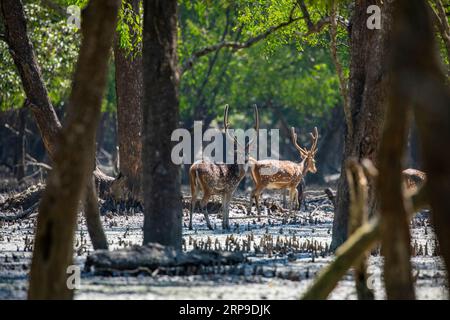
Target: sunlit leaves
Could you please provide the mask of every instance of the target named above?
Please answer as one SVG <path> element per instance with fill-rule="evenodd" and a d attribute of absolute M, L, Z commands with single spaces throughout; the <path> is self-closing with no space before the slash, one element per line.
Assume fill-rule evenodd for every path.
<path fill-rule="evenodd" d="M 79 34 L 67 24 L 66 20 L 53 12 L 35 3 L 29 3 L 24 6 L 25 13 L 27 18 L 28 33 L 35 50 L 40 68 L 51 99 L 55 103 L 62 101 L 68 95 L 71 83 L 71 77 L 73 69 L 78 53 L 80 38 Z M 8 50 L 6 43 L 0 41 L 0 57 L 2 61 L 0 65 L 0 109 L 21 107 L 24 99 L 24 95 L 20 79 Z"/>
<path fill-rule="evenodd" d="M 143 20 L 142 15 L 142 10 L 138 13 L 133 10 L 130 2 L 122 1 L 121 9 L 119 12 L 119 16 L 117 26 L 117 31 L 119 35 L 118 39 L 120 47 L 130 54 L 134 56 L 141 53 L 142 49 L 142 24 Z"/>

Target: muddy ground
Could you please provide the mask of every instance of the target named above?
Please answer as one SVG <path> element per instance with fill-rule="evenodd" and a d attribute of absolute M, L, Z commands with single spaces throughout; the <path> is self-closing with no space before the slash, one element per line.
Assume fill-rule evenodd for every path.
<path fill-rule="evenodd" d="M 308 187 L 306 194 L 306 206 L 288 216 L 287 211 L 281 210 L 282 202 L 279 193 L 265 194 L 262 218 L 258 219 L 253 206 L 252 215 L 246 213 L 247 193 L 238 192 L 231 205 L 232 232 L 224 232 L 221 227 L 221 219 L 217 213 L 211 214 L 211 219 L 216 228 L 212 231 L 207 229 L 203 215 L 197 211 L 194 215 L 194 230 L 188 230 L 188 196 L 185 192 L 185 202 L 183 234 L 183 250 L 198 248 L 244 251 L 249 261 L 239 266 L 219 269 L 212 268 L 198 271 L 194 274 L 183 275 L 151 274 L 121 274 L 113 277 L 99 276 L 89 272 L 83 272 L 80 287 L 75 294 L 75 299 L 297 299 L 307 289 L 317 272 L 334 258 L 328 249 L 331 239 L 333 208 L 321 188 Z M 36 217 L 10 222 L 0 222 L 0 299 L 25 299 Z M 426 211 L 419 214 L 411 223 L 413 254 L 412 261 L 418 299 L 447 299 L 444 264 L 438 255 L 435 237 Z M 107 210 L 102 219 L 111 249 L 120 248 L 142 243 L 143 214 L 136 209 L 126 210 Z M 370 284 L 375 290 L 376 300 L 385 298 L 382 277 L 382 259 L 375 249 L 369 261 Z M 82 268 L 86 258 L 92 251 L 84 220 L 81 216 L 75 242 L 76 254 L 75 262 Z M 331 295 L 330 299 L 356 299 L 352 273 L 348 272 Z M 7 197 L 5 193 L 0 195 L 0 202 Z"/>

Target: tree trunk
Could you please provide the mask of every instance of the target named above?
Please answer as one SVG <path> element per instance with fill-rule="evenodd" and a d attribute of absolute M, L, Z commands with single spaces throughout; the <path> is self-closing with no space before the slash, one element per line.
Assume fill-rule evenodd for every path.
<path fill-rule="evenodd" d="M 127 190 L 123 190 L 121 198 L 125 198 L 128 193 L 133 200 L 141 199 L 141 185 L 142 167 L 141 163 L 142 153 L 142 143 L 141 139 L 142 123 L 142 116 L 141 105 L 143 94 L 142 59 L 142 52 L 128 53 L 123 49 L 119 47 L 118 38 L 117 34 L 114 47 L 117 106 L 118 140 L 119 150 L 119 169 L 121 174 L 126 180 L 125 186 Z M 139 0 L 126 0 L 125 2 L 131 5 L 135 14 L 139 16 Z"/>
<path fill-rule="evenodd" d="M 101 103 L 107 77 L 108 57 L 114 33 L 119 1 L 101 1 L 92 0 L 83 12 L 82 23 L 82 31 L 83 39 L 74 78 L 72 91 L 70 97 L 66 124 L 61 132 L 60 139 L 54 158 L 54 165 L 48 179 L 46 190 L 40 203 L 34 249 L 30 275 L 29 299 L 69 299 L 73 297 L 73 291 L 69 289 L 66 283 L 66 268 L 73 263 L 73 241 L 76 224 L 78 206 L 92 172 L 92 165 L 95 159 L 95 134 L 101 112 Z"/>
<path fill-rule="evenodd" d="M 387 78 L 387 71 L 382 62 L 388 50 L 387 41 L 391 29 L 392 17 L 392 4 L 385 1 L 381 8 L 382 16 L 382 28 L 378 30 L 371 30 L 367 28 L 366 23 L 368 16 L 366 12 L 368 6 L 374 4 L 381 5 L 378 1 L 368 0 L 355 2 L 351 29 L 350 70 L 349 89 L 353 131 L 352 135 L 346 135 L 342 168 L 345 168 L 347 159 L 352 158 L 360 159 L 367 158 L 376 163 L 386 100 Z M 341 170 L 341 175 L 339 180 L 332 237 L 331 249 L 334 250 L 346 240 L 347 236 L 349 205 L 349 189 L 345 174 L 345 170 Z M 369 216 L 376 210 L 376 203 L 374 193 L 373 183 L 369 180 L 368 200 Z"/>
<path fill-rule="evenodd" d="M 427 177 L 428 195 L 431 207 L 436 234 L 439 241 L 440 251 L 444 259 L 447 270 L 447 278 L 450 287 L 450 204 L 449 198 L 450 190 L 450 150 L 448 146 L 450 139 L 450 92 L 438 53 L 433 31 L 424 1 L 417 1 L 413 2 L 402 0 L 402 14 L 399 18 L 403 24 L 403 30 L 408 30 L 409 34 L 403 34 L 402 51 L 398 54 L 404 54 L 397 59 L 401 62 L 401 88 L 407 92 L 402 92 L 404 97 L 408 97 L 414 107 L 415 119 L 419 134 L 421 157 Z"/>
<path fill-rule="evenodd" d="M 405 154 L 407 143 L 411 112 L 408 97 L 401 88 L 404 84 L 400 82 L 401 72 L 405 72 L 409 68 L 404 68 L 403 61 L 408 60 L 405 56 L 409 56 L 412 52 L 403 50 L 405 46 L 402 42 L 412 42 L 415 35 L 404 31 L 406 26 L 402 14 L 405 5 L 410 7 L 410 1 L 398 0 L 393 4 L 394 12 L 392 38 L 390 44 L 392 55 L 383 62 L 391 71 L 391 80 L 388 92 L 388 103 L 378 158 L 379 168 L 379 177 L 377 181 L 377 194 L 380 206 L 381 226 L 381 235 L 382 253 L 384 257 L 384 280 L 388 299 L 414 299 L 415 295 L 410 258 L 411 254 L 409 223 L 409 217 L 412 204 L 404 199 L 402 169 L 405 164 Z"/>
<path fill-rule="evenodd" d="M 179 174 L 178 167 L 171 161 L 171 151 L 172 147 L 171 134 L 178 127 L 179 105 L 178 93 L 179 87 L 179 74 L 177 52 L 177 0 L 160 1 L 154 0 L 144 0 L 144 9 L 143 56 L 144 76 L 143 129 L 143 157 L 144 233 L 144 244 L 151 242 L 157 242 L 164 245 L 181 248 L 182 225 L 182 211 Z"/>

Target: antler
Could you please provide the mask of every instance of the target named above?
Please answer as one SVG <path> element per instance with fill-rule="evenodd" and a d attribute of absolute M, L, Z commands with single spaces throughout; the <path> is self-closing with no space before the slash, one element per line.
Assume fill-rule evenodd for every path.
<path fill-rule="evenodd" d="M 226 134 L 231 140 L 235 142 L 239 145 L 239 143 L 236 136 L 231 136 L 231 135 L 228 130 L 229 126 L 228 118 L 229 106 L 228 104 L 225 105 L 224 118 L 224 130 Z"/>
<path fill-rule="evenodd" d="M 259 131 L 259 115 L 258 108 L 256 104 L 254 104 L 254 112 L 255 124 L 254 128 L 256 132 L 256 134 L 254 138 L 249 141 L 246 145 L 246 147 L 250 147 L 254 142 L 257 139 Z"/>
<path fill-rule="evenodd" d="M 308 151 L 300 146 L 297 141 L 297 135 L 294 127 L 291 127 L 291 129 L 292 141 L 295 147 L 299 152 L 302 157 L 306 157 L 308 152 Z"/>
<path fill-rule="evenodd" d="M 224 122 L 224 126 L 225 132 L 229 138 L 236 142 L 237 145 L 245 151 L 256 139 L 258 135 L 259 129 L 259 114 L 258 109 L 256 104 L 254 104 L 254 110 L 255 124 L 256 136 L 252 139 L 243 147 L 239 142 L 236 136 L 231 136 L 231 135 L 228 131 L 229 126 L 228 117 L 229 105 L 227 104 L 225 105 Z"/>
<path fill-rule="evenodd" d="M 314 134 L 312 133 L 310 133 L 312 144 L 311 148 L 310 150 L 313 155 L 315 155 L 317 151 L 318 133 L 317 127 L 314 127 Z"/>

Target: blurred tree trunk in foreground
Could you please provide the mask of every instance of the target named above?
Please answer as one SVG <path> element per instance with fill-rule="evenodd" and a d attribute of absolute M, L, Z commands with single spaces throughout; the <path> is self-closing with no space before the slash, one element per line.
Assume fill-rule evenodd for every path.
<path fill-rule="evenodd" d="M 345 169 L 347 159 L 353 158 L 360 159 L 367 158 L 375 162 L 377 157 L 386 103 L 387 75 L 388 71 L 383 63 L 388 52 L 388 42 L 392 21 L 392 2 L 384 2 L 381 8 L 382 29 L 367 29 L 367 6 L 380 3 L 373 0 L 364 0 L 355 2 L 351 21 L 350 58 L 349 100 L 351 112 L 352 132 L 348 132 L 348 123 L 345 141 L 343 162 L 341 167 Z M 338 184 L 335 213 L 333 225 L 331 249 L 336 249 L 347 239 L 349 208 L 349 189 L 345 170 L 341 170 L 341 174 Z M 372 215 L 376 207 L 374 189 L 372 184 L 369 180 L 368 199 L 369 215 Z"/>
<path fill-rule="evenodd" d="M 413 42 L 414 35 L 410 31 L 413 26 L 407 25 L 403 15 L 406 14 L 404 6 L 410 6 L 401 0 L 394 3 L 394 20 L 391 43 L 393 48 L 391 57 L 385 63 L 391 71 L 391 80 L 388 92 L 388 102 L 380 149 L 378 157 L 379 169 L 379 177 L 377 181 L 377 193 L 379 201 L 379 210 L 381 218 L 381 234 L 382 254 L 385 258 L 384 263 L 384 280 L 388 299 L 414 299 L 415 297 L 410 259 L 411 255 L 409 220 L 411 213 L 411 204 L 404 199 L 403 188 L 402 169 L 405 165 L 409 129 L 411 121 L 411 111 L 409 97 L 410 93 L 401 89 L 405 85 L 401 80 L 402 73 L 411 67 L 403 64 L 407 59 L 404 55 L 410 56 L 411 52 L 403 50 L 412 45 L 405 46 L 403 42 Z M 406 27 L 410 28 L 405 35 Z"/>
<path fill-rule="evenodd" d="M 142 154 L 142 143 L 141 139 L 142 123 L 142 115 L 141 106 L 143 94 L 142 53 L 137 48 L 130 52 L 120 47 L 119 40 L 119 34 L 116 34 L 114 48 L 117 106 L 118 137 L 119 155 L 119 168 L 121 175 L 117 182 L 123 179 L 123 183 L 116 186 L 113 182 L 113 194 L 117 200 L 140 200 L 141 196 Z M 125 6 L 132 9 L 131 15 L 140 15 L 139 4 L 140 0 L 127 0 L 123 2 Z M 133 33 L 133 26 L 127 25 Z M 133 34 L 133 38 L 138 35 Z M 129 23 L 125 21 L 122 23 Z"/>
<path fill-rule="evenodd" d="M 54 158 L 54 166 L 48 178 L 46 189 L 40 204 L 33 256 L 30 274 L 29 299 L 69 299 L 73 297 L 73 291 L 69 289 L 66 283 L 66 268 L 73 263 L 73 241 L 76 224 L 78 205 L 92 172 L 92 165 L 95 159 L 95 135 L 101 111 L 101 103 L 106 80 L 106 73 L 108 65 L 108 58 L 115 29 L 117 13 L 119 5 L 118 1 L 101 1 L 92 0 L 83 12 L 82 21 L 82 32 L 83 38 L 75 73 L 72 91 L 70 97 L 66 124 L 62 130 Z"/>
<path fill-rule="evenodd" d="M 440 251 L 444 259 L 447 270 L 447 278 L 450 285 L 450 202 L 449 198 L 450 190 L 450 150 L 448 146 L 450 139 L 450 89 L 446 80 L 446 76 L 442 68 L 427 6 L 423 1 L 409 1 L 403 0 L 400 5 L 399 24 L 398 28 L 403 32 L 402 37 L 399 36 L 399 50 L 396 57 L 398 63 L 397 70 L 399 81 L 399 95 L 406 100 L 414 107 L 415 119 L 419 134 L 420 147 L 424 170 L 427 174 L 428 185 L 429 189 L 428 196 L 430 201 L 435 229 L 440 247 Z"/>
<path fill-rule="evenodd" d="M 155 242 L 181 249 L 182 223 L 182 211 L 179 172 L 179 167 L 174 164 L 171 159 L 172 144 L 171 139 L 172 132 L 178 127 L 179 107 L 179 72 L 177 52 L 177 13 L 178 9 L 176 0 L 159 1 L 155 0 L 144 0 L 143 62 L 144 81 L 143 122 L 143 152 L 142 156 L 143 168 L 144 224 L 144 243 Z"/>

